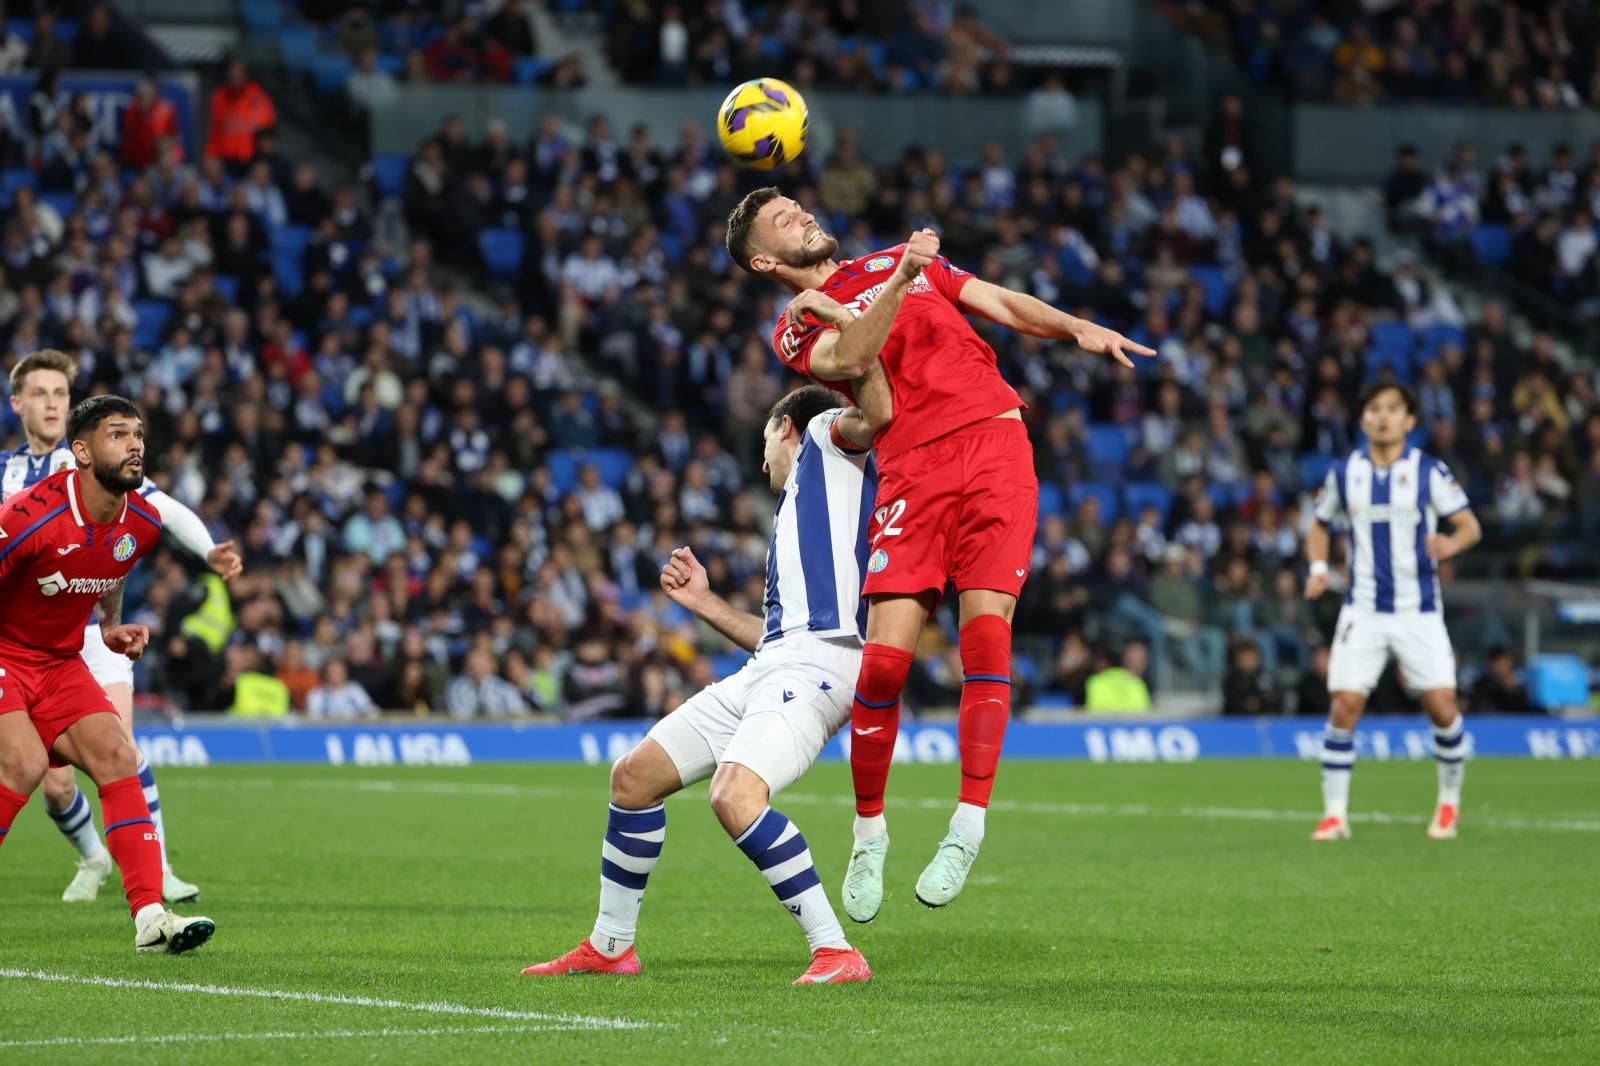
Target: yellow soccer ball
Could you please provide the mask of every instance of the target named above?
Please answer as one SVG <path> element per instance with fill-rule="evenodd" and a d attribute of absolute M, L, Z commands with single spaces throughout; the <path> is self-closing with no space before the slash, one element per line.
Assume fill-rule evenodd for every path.
<path fill-rule="evenodd" d="M 755 169 L 772 169 L 796 159 L 804 149 L 809 121 L 807 105 L 797 90 L 786 82 L 773 78 L 760 78 L 743 83 L 730 92 L 719 109 L 717 123 L 719 139 L 730 157 L 741 165 Z"/>

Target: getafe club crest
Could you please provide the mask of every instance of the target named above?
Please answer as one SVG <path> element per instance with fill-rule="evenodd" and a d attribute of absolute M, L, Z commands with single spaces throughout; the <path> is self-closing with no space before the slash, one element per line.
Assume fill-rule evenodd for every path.
<path fill-rule="evenodd" d="M 137 543 L 132 534 L 125 533 L 115 541 L 112 550 L 113 558 L 118 562 L 125 562 L 132 557 L 136 549 Z"/>

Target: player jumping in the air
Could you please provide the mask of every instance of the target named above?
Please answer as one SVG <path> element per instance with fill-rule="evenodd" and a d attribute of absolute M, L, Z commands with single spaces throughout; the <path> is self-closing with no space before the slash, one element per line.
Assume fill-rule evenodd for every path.
<path fill-rule="evenodd" d="M 966 311 L 1038 337 L 1073 340 L 1086 351 L 1109 354 L 1130 367 L 1126 353 L 1156 354 L 1103 327 L 1064 313 L 1037 299 L 975 278 L 939 255 L 939 238 L 929 229 L 911 235 L 907 243 L 843 263 L 834 260 L 839 243 L 800 205 L 771 186 L 747 195 L 728 219 L 727 244 L 734 261 L 753 273 L 769 276 L 797 293 L 773 333 L 773 346 L 783 363 L 864 403 L 853 385 L 880 358 L 893 418 L 873 442 L 882 472 L 864 593 L 870 600 L 867 640 L 852 707 L 851 763 L 856 797 L 855 841 L 842 895 L 846 911 L 855 921 L 870 921 L 880 910 L 888 836 L 882 803 L 898 729 L 899 703 L 920 633 L 950 581 L 959 593 L 961 654 L 965 673 L 958 727 L 962 785 L 950 830 L 916 884 L 918 900 L 941 907 L 959 895 L 979 849 L 1010 706 L 1011 619 L 1030 564 L 1037 514 L 1038 487 L 1019 397 L 998 372 L 996 356 L 963 316 Z"/>
<path fill-rule="evenodd" d="M 158 543 L 163 523 L 136 492 L 144 482 L 143 420 L 133 402 L 114 396 L 97 396 L 73 408 L 66 431 L 76 469 L 55 473 L 0 504 L 0 653 L 0 845 L 49 766 L 72 765 L 86 772 L 99 788 L 107 845 L 120 874 L 135 923 L 137 951 L 179 953 L 201 946 L 215 930 L 209 918 L 180 918 L 163 907 L 161 847 L 137 769 L 140 759 L 106 693 L 95 680 L 82 655 L 84 618 L 96 618 L 103 643 L 113 653 L 139 659 L 149 639 L 147 628 L 121 622 L 124 581 L 138 559 Z"/>
<path fill-rule="evenodd" d="M 1467 746 L 1457 702 L 1455 657 L 1444 622 L 1437 565 L 1474 546 L 1482 530 L 1461 487 L 1441 461 L 1407 444 L 1407 434 L 1416 427 L 1416 399 L 1405 386 L 1379 382 L 1367 387 L 1360 398 L 1360 422 L 1369 444 L 1335 463 L 1319 493 L 1306 545 L 1310 568 L 1304 595 L 1318 599 L 1328 587 L 1329 524 L 1342 516 L 1348 521 L 1350 540 L 1349 593 L 1339 615 L 1329 661 L 1330 710 L 1322 750 L 1322 786 L 1325 816 L 1311 837 L 1317 841 L 1349 838 L 1348 798 L 1355 757 L 1354 733 L 1367 699 L 1392 654 L 1432 723 L 1438 776 L 1438 803 L 1426 835 L 1436 840 L 1456 837 Z M 1438 533 L 1439 519 L 1450 519 L 1451 533 Z"/>
<path fill-rule="evenodd" d="M 0 501 L 32 487 L 52 474 L 75 467 L 72 449 L 62 437 L 71 402 L 70 391 L 77 374 L 76 362 L 60 351 L 46 349 L 27 355 L 14 366 L 10 376 L 12 409 L 21 419 L 26 441 L 19 448 L 0 457 Z M 79 853 L 78 870 L 62 896 L 66 902 L 93 901 L 110 873 L 112 861 L 94 827 L 92 811 L 70 767 L 51 768 L 43 783 L 45 808 L 59 829 Z M 216 545 L 203 522 L 190 508 L 166 494 L 147 478 L 137 490 L 181 545 L 204 560 L 226 581 L 241 572 L 240 557 L 232 542 Z M 83 634 L 82 656 L 116 709 L 125 731 L 132 742 L 133 669 L 129 659 L 106 648 L 92 619 Z M 199 898 L 199 888 L 174 874 L 167 857 L 167 838 L 154 771 L 140 754 L 137 770 L 161 844 L 164 897 L 170 902 L 191 902 Z"/>
<path fill-rule="evenodd" d="M 813 962 L 795 985 L 867 981 L 872 974 L 860 952 L 849 945 L 815 871 L 807 843 L 795 825 L 769 805 L 770 798 L 802 775 L 850 715 L 850 692 L 860 665 L 865 619 L 859 588 L 867 554 L 867 523 L 877 483 L 876 465 L 866 449 L 875 429 L 856 408 L 842 409 L 837 394 L 809 385 L 779 400 L 764 429 L 764 469 L 779 497 L 767 558 L 765 617 L 740 612 L 708 589 L 706 572 L 688 547 L 675 550 L 660 577 L 666 594 L 754 656 L 739 672 L 706 688 L 656 724 L 647 737 L 612 768 L 610 813 L 602 850 L 599 911 L 592 934 L 569 953 L 522 971 L 526 974 L 638 973 L 641 965 L 633 945 L 647 880 L 662 851 L 666 825 L 665 798 L 710 776 L 710 804 L 723 827 L 758 869 L 807 937 Z"/>

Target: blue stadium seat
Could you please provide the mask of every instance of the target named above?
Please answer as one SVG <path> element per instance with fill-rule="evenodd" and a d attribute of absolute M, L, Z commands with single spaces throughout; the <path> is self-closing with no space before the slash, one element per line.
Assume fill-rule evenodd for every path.
<path fill-rule="evenodd" d="M 1320 453 L 1308 453 L 1300 457 L 1299 468 L 1302 489 L 1315 492 L 1322 484 L 1330 470 L 1336 461 L 1336 457 Z"/>
<path fill-rule="evenodd" d="M 1075 513 L 1082 501 L 1087 497 L 1092 496 L 1099 499 L 1102 525 L 1109 526 L 1119 517 L 1118 492 L 1113 486 L 1092 482 L 1083 482 L 1072 487 L 1068 494 L 1068 501 L 1071 511 Z"/>
<path fill-rule="evenodd" d="M 353 65 L 347 57 L 338 53 L 320 52 L 313 56 L 311 71 L 317 91 L 330 96 L 343 90 L 353 71 Z"/>
<path fill-rule="evenodd" d="M 38 201 L 53 208 L 64 221 L 71 215 L 75 208 L 77 200 L 77 194 L 70 192 L 46 192 L 38 194 Z"/>
<path fill-rule="evenodd" d="M 279 288 L 284 295 L 291 297 L 297 297 L 304 291 L 305 283 L 303 257 L 301 253 L 286 249 L 274 249 L 270 257 Z"/>
<path fill-rule="evenodd" d="M 1376 351 L 1409 355 L 1414 345 L 1415 335 L 1410 326 L 1403 322 L 1390 321 L 1377 323 L 1372 327 L 1371 348 Z"/>
<path fill-rule="evenodd" d="M 373 182 L 381 199 L 398 198 L 403 194 L 405 181 L 409 166 L 409 160 L 404 154 L 382 154 L 374 157 L 372 161 Z"/>
<path fill-rule="evenodd" d="M 134 302 L 133 307 L 138 319 L 134 332 L 134 343 L 137 348 L 151 350 L 159 347 L 167 324 L 172 314 L 171 304 L 163 300 L 142 300 Z"/>
<path fill-rule="evenodd" d="M 1045 518 L 1052 515 L 1062 515 L 1065 511 L 1065 494 L 1059 485 L 1052 482 L 1041 482 L 1039 488 L 1039 517 L 1041 521 Z"/>
<path fill-rule="evenodd" d="M 534 84 L 542 76 L 552 69 L 555 65 L 552 60 L 535 57 L 525 57 L 517 61 L 513 69 L 513 77 L 518 84 L 526 86 Z"/>
<path fill-rule="evenodd" d="M 491 276 L 497 278 L 507 278 L 515 276 L 521 268 L 524 249 L 524 236 L 520 231 L 506 228 L 492 228 L 481 231 L 479 235 L 479 245 L 485 267 Z"/>
<path fill-rule="evenodd" d="M 308 73 L 312 71 L 319 47 L 316 32 L 308 27 L 296 25 L 287 25 L 278 30 L 277 43 L 280 58 L 286 69 L 293 73 Z"/>
<path fill-rule="evenodd" d="M 1223 318 L 1232 300 L 1233 284 L 1221 268 L 1213 265 L 1202 264 L 1190 267 L 1190 274 L 1201 287 L 1204 293 L 1204 302 L 1207 313 L 1215 318 Z"/>
<path fill-rule="evenodd" d="M 582 450 L 562 449 L 550 452 L 546 458 L 545 465 L 550 474 L 552 485 L 558 495 L 563 497 L 570 493 L 577 483 L 578 469 L 584 460 Z"/>
<path fill-rule="evenodd" d="M 213 278 L 214 287 L 221 297 L 230 304 L 236 304 L 240 285 L 239 279 L 233 275 L 223 274 L 215 274 Z"/>
<path fill-rule="evenodd" d="M 601 448 L 591 451 L 586 460 L 596 465 L 605 484 L 614 489 L 621 489 L 634 464 L 634 453 L 622 448 Z"/>
<path fill-rule="evenodd" d="M 257 33 L 270 33 L 280 28 L 284 21 L 284 13 L 279 0 L 241 0 L 239 10 L 247 28 Z"/>
<path fill-rule="evenodd" d="M 10 168 L 0 173 L 0 206 L 9 208 L 14 200 L 16 189 L 24 185 L 36 190 L 38 189 L 38 176 L 33 170 L 25 168 Z"/>
<path fill-rule="evenodd" d="M 711 664 L 713 672 L 717 680 L 721 680 L 738 672 L 751 657 L 748 653 L 739 651 L 720 654 L 711 658 Z"/>
<path fill-rule="evenodd" d="M 377 55 L 375 64 L 376 68 L 397 78 L 403 76 L 405 65 L 405 60 L 403 56 L 392 53 L 384 52 Z"/>
<path fill-rule="evenodd" d="M 1587 707 L 1589 703 L 1589 675 L 1584 660 L 1576 655 L 1545 654 L 1535 657 L 1528 665 L 1528 691 L 1534 706 L 1546 710 L 1567 707 Z"/>
<path fill-rule="evenodd" d="M 1430 361 L 1439 356 L 1446 345 L 1453 345 L 1465 352 L 1467 340 L 1465 330 L 1458 326 L 1439 324 L 1427 328 L 1422 335 L 1417 355 L 1423 361 Z"/>
<path fill-rule="evenodd" d="M 1504 266 L 1510 260 L 1512 249 L 1512 235 L 1505 225 L 1493 223 L 1479 224 L 1472 234 L 1471 242 L 1477 258 L 1489 266 L 1498 267 Z"/>
<path fill-rule="evenodd" d="M 1096 479 L 1119 483 L 1123 476 L 1123 471 L 1132 448 L 1132 443 L 1125 429 L 1119 426 L 1108 424 L 1091 424 L 1088 428 L 1087 457 L 1090 473 Z"/>
<path fill-rule="evenodd" d="M 272 231 L 270 237 L 273 251 L 291 254 L 302 258 L 312 235 L 311 229 L 307 226 L 290 224 L 279 227 Z"/>
<path fill-rule="evenodd" d="M 1400 382 L 1407 383 L 1411 380 L 1413 367 L 1410 352 L 1373 348 L 1368 353 L 1366 380 L 1370 381 L 1379 376 L 1382 371 L 1386 369 L 1392 372 L 1395 378 Z"/>
<path fill-rule="evenodd" d="M 1123 487 L 1123 501 L 1126 513 L 1137 521 L 1141 511 L 1147 507 L 1156 507 L 1163 525 L 1168 520 L 1172 502 L 1172 492 L 1167 486 L 1159 482 L 1130 482 Z"/>

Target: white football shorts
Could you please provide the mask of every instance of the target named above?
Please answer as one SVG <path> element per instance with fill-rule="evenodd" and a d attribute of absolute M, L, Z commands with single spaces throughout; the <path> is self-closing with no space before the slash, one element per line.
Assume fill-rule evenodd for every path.
<path fill-rule="evenodd" d="M 98 624 L 86 626 L 82 656 L 94 678 L 102 687 L 118 683 L 131 685 L 133 681 L 133 663 L 126 656 L 112 652 L 105 644 Z"/>
<path fill-rule="evenodd" d="M 1397 660 L 1407 689 L 1412 694 L 1438 689 L 1456 689 L 1457 683 L 1455 656 L 1441 612 L 1380 613 L 1346 603 L 1340 612 L 1330 653 L 1328 690 L 1371 694 L 1391 655 Z"/>
<path fill-rule="evenodd" d="M 654 725 L 648 735 L 659 743 L 673 761 L 685 786 L 704 780 L 723 762 L 737 762 L 759 775 L 774 795 L 806 773 L 830 738 L 850 720 L 851 705 L 862 656 L 861 648 L 801 634 L 787 634 L 780 643 L 763 649 L 734 674 L 705 688 Z"/>

